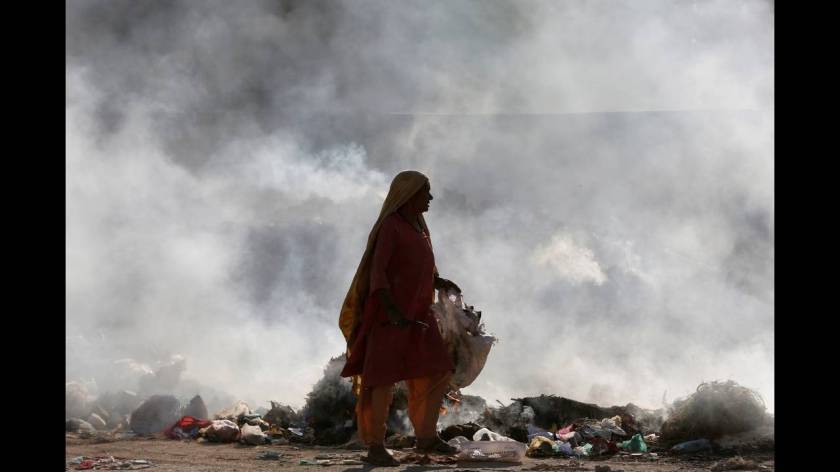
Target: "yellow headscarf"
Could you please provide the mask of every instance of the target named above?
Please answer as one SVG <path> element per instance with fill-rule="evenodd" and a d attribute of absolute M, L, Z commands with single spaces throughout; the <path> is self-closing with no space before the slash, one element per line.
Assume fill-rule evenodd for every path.
<path fill-rule="evenodd" d="M 357 330 L 361 323 L 362 313 L 370 282 L 370 266 L 379 228 L 386 217 L 395 212 L 428 182 L 428 178 L 420 172 L 409 170 L 398 173 L 393 180 L 377 220 L 370 232 L 365 250 L 342 306 L 339 319 L 339 326 L 347 342 L 346 356 L 349 360 L 351 346 L 357 334 Z M 360 385 L 360 376 L 353 376 L 353 390 L 358 396 Z M 429 232 L 423 216 L 419 215 L 419 223 L 428 236 Z"/>

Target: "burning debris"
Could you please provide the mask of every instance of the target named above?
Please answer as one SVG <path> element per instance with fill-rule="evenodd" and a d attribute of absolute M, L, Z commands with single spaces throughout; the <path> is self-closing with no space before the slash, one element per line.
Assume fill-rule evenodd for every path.
<path fill-rule="evenodd" d="M 332 445 L 346 443 L 356 431 L 355 416 L 355 406 L 356 400 L 351 387 L 351 383 L 339 375 L 345 363 L 345 355 L 330 359 L 325 369 L 323 377 L 315 384 L 311 392 L 307 395 L 306 402 L 301 413 L 307 425 L 315 430 L 314 440 L 318 444 Z"/>
<path fill-rule="evenodd" d="M 685 399 L 675 401 L 671 409 L 668 420 L 662 424 L 662 439 L 670 443 L 697 438 L 719 439 L 725 436 L 755 430 L 769 421 L 764 402 L 759 394 L 730 380 L 723 382 L 700 383 L 695 393 Z"/>

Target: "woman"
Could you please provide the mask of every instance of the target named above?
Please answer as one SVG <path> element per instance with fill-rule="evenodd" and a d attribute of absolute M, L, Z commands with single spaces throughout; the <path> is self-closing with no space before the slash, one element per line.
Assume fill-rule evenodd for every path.
<path fill-rule="evenodd" d="M 394 178 L 378 219 L 370 233 L 367 246 L 342 308 L 339 325 L 347 341 L 348 357 L 341 376 L 353 378 L 353 385 L 357 398 L 356 411 L 360 438 L 369 448 L 367 461 L 376 465 L 400 465 L 384 447 L 385 426 L 395 383 L 404 379 L 408 388 L 408 413 L 415 430 L 417 451 L 452 454 L 456 451 L 437 436 L 436 426 L 442 400 L 447 391 L 454 366 L 441 338 L 436 322 L 430 311 L 435 289 L 460 289 L 456 284 L 438 276 L 428 229 L 421 213 L 428 211 L 431 197 L 429 179 L 417 171 L 403 171 Z"/>

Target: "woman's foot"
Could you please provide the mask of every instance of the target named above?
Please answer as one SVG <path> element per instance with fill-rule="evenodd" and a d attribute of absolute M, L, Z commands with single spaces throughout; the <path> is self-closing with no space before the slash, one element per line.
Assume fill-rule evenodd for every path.
<path fill-rule="evenodd" d="M 369 446 L 367 457 L 365 456 L 361 457 L 363 461 L 376 466 L 398 466 L 400 465 L 399 461 L 394 458 L 383 445 Z"/>
<path fill-rule="evenodd" d="M 432 438 L 418 438 L 416 442 L 415 450 L 424 453 L 429 453 L 429 452 L 445 454 L 454 454 L 458 452 L 457 448 L 446 443 L 440 437 L 436 436 Z"/>

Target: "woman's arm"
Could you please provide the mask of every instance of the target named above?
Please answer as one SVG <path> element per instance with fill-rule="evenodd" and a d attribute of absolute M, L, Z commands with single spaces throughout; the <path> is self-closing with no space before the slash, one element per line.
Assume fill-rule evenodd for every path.
<path fill-rule="evenodd" d="M 407 320 L 394 302 L 390 289 L 386 287 L 377 289 L 375 293 L 388 316 L 392 324 L 400 327 L 404 327 L 409 325 Z"/>

